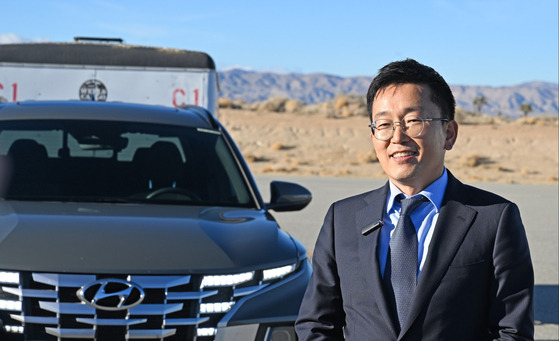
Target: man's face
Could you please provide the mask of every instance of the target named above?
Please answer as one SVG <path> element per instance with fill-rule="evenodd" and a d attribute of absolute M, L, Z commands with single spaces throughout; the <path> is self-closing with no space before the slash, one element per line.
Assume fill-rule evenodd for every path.
<path fill-rule="evenodd" d="M 408 195 L 413 195 L 424 189 L 441 176 L 444 168 L 445 151 L 452 149 L 457 136 L 458 127 L 455 121 L 448 122 L 426 121 L 424 130 L 420 136 L 411 138 L 403 132 L 397 123 L 393 135 L 388 141 L 379 141 L 370 133 L 379 162 L 391 181 L 401 190 Z M 441 112 L 439 107 L 431 101 L 431 90 L 427 85 L 407 84 L 387 86 L 387 88 L 379 90 L 373 103 L 372 112 L 373 121 L 380 119 L 388 119 L 392 121 L 399 121 L 408 115 L 417 115 L 423 118 L 441 118 Z"/>

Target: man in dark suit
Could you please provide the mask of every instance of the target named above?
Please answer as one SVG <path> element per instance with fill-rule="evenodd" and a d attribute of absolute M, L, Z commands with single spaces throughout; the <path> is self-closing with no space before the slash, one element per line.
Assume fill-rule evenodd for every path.
<path fill-rule="evenodd" d="M 453 148 L 458 132 L 458 123 L 454 121 L 455 101 L 449 86 L 436 71 L 411 59 L 388 64 L 382 68 L 371 84 L 367 96 L 368 110 L 371 122 L 371 137 L 378 159 L 389 180 L 382 188 L 336 202 L 329 208 L 313 253 L 313 274 L 302 304 L 296 326 L 299 340 L 443 340 L 456 341 L 509 340 L 533 340 L 534 327 L 533 300 L 534 279 L 531 258 L 523 225 L 516 205 L 496 195 L 461 183 L 444 166 L 445 152 Z"/>

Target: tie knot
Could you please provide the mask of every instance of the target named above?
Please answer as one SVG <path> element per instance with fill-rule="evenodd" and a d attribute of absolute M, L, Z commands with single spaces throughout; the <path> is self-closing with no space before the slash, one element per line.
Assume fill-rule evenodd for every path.
<path fill-rule="evenodd" d="M 418 195 L 413 197 L 405 198 L 401 195 L 398 198 L 401 204 L 401 211 L 400 216 L 406 216 L 410 214 L 422 203 L 426 201 L 426 197 L 422 195 Z"/>

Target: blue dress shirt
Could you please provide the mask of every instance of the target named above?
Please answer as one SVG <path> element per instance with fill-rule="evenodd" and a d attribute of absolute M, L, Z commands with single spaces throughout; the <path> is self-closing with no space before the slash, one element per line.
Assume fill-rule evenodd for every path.
<path fill-rule="evenodd" d="M 416 209 L 412 213 L 410 217 L 416 229 L 418 241 L 418 277 L 422 269 L 428 252 L 428 248 L 433 234 L 448 181 L 447 169 L 445 168 L 442 176 L 425 189 L 416 195 L 423 195 L 430 200 L 423 203 Z M 391 182 L 389 184 L 390 189 L 385 206 L 385 214 L 383 218 L 383 225 L 380 232 L 379 241 L 378 256 L 381 274 L 384 274 L 391 235 L 398 221 L 401 205 L 395 199 L 398 195 L 403 193 Z"/>

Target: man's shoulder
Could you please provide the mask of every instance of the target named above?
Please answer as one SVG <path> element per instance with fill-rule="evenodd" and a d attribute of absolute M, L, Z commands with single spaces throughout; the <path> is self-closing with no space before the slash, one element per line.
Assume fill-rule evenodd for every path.
<path fill-rule="evenodd" d="M 334 204 L 338 206 L 355 205 L 361 203 L 365 205 L 369 204 L 374 201 L 381 200 L 385 200 L 388 188 L 388 183 L 383 186 L 369 191 L 357 194 L 338 200 Z"/>
<path fill-rule="evenodd" d="M 495 193 L 470 184 L 465 184 L 454 178 L 450 178 L 446 192 L 446 198 L 448 199 L 453 198 L 468 204 L 473 205 L 507 204 L 511 202 L 509 200 Z"/>

